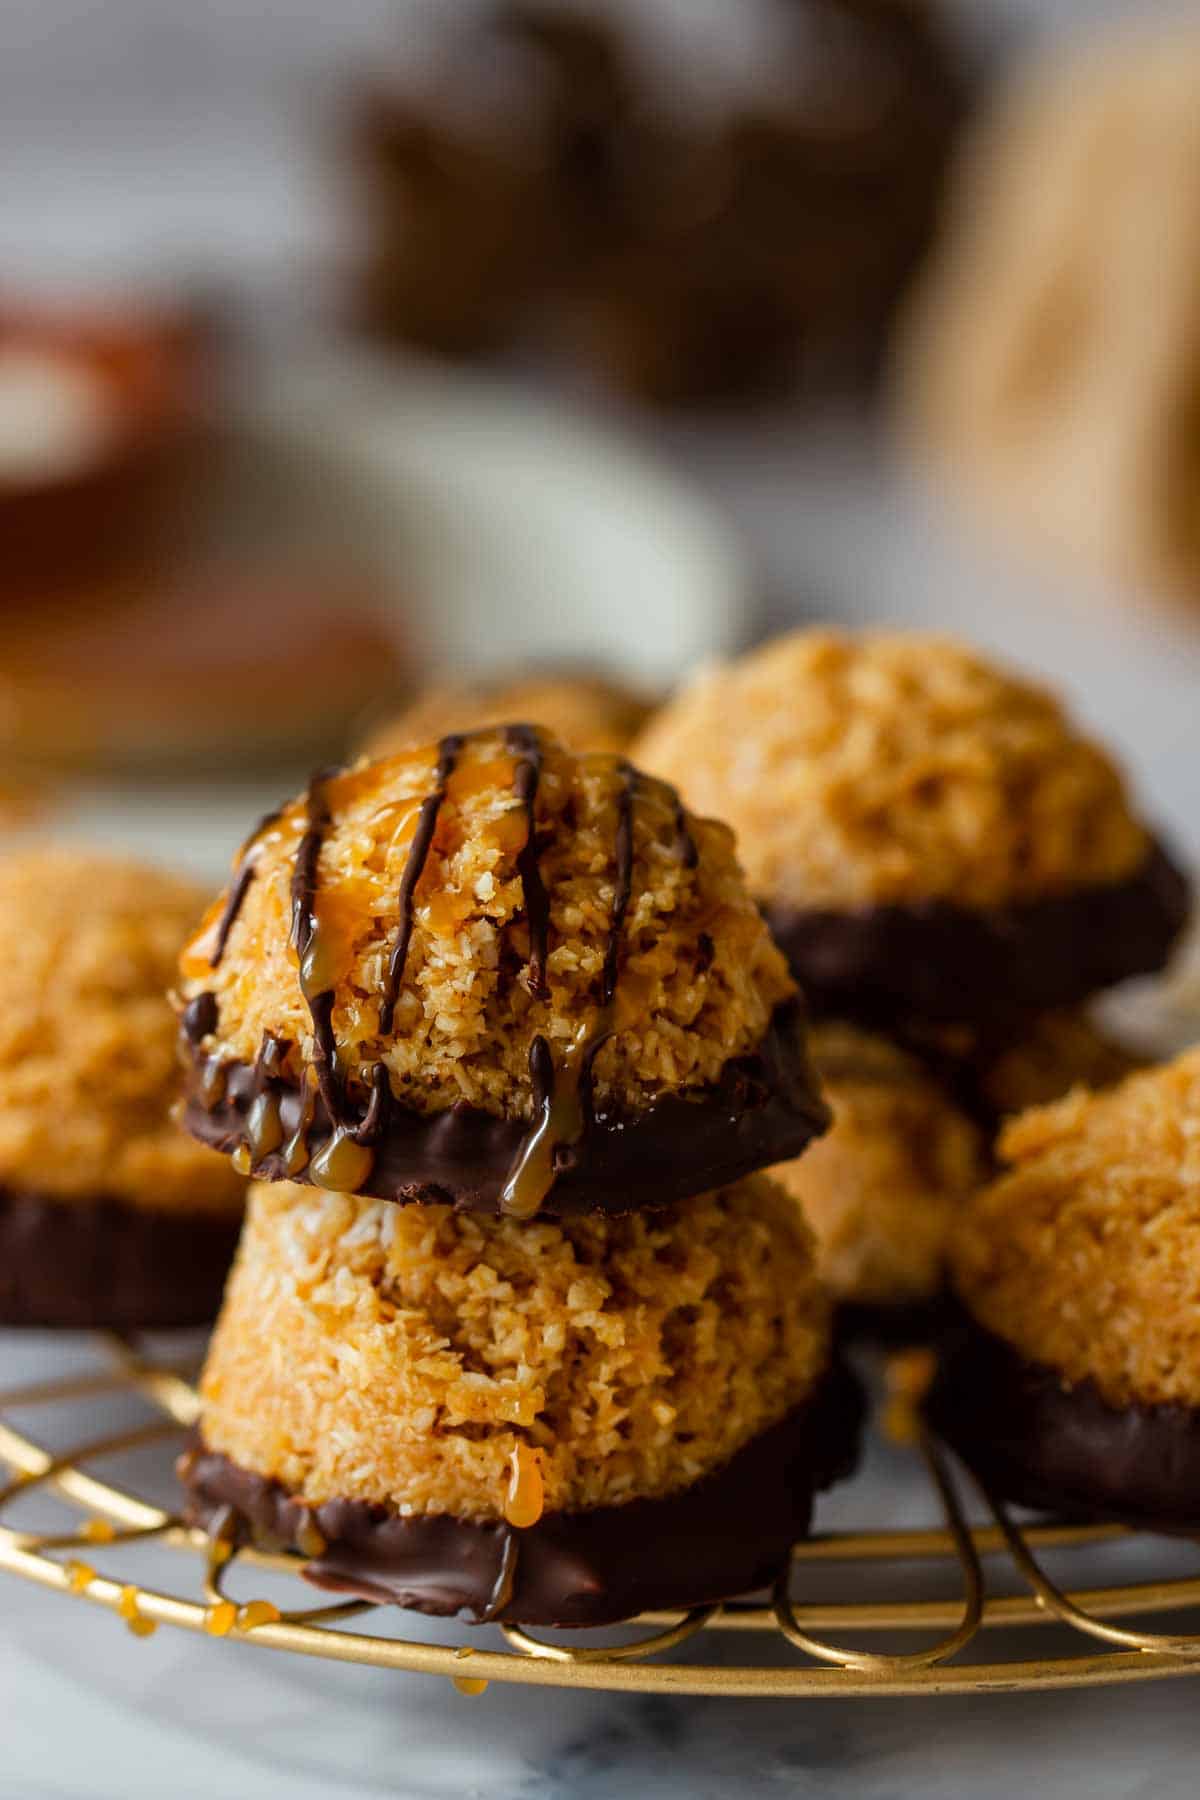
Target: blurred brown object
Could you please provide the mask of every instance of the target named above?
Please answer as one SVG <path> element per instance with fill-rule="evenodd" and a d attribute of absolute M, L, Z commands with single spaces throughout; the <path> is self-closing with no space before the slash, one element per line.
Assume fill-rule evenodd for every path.
<path fill-rule="evenodd" d="M 1194 22 L 1125 27 L 1077 51 L 1032 65 L 984 121 L 960 172 L 943 246 L 903 336 L 898 372 L 898 423 L 918 456 L 930 458 L 993 521 L 1068 552 L 1116 581 L 1200 600 L 1200 32 Z"/>
<path fill-rule="evenodd" d="M 498 348 L 527 336 L 566 342 L 583 363 L 628 392 L 661 404 L 721 399 L 792 384 L 797 371 L 811 387 L 858 385 L 875 370 L 894 304 L 931 237 L 944 173 L 964 108 L 964 84 L 938 15 L 921 0 L 758 0 L 784 50 L 750 96 L 730 88 L 715 104 L 690 105 L 672 79 L 691 53 L 681 38 L 673 69 L 642 54 L 644 46 L 601 7 L 570 11 L 534 0 L 502 0 L 446 46 L 433 80 L 406 95 L 376 86 L 363 98 L 355 141 L 370 197 L 371 250 L 363 286 L 363 314 L 377 334 L 455 353 Z"/>
<path fill-rule="evenodd" d="M 192 469 L 209 400 L 212 341 L 208 325 L 190 309 L 145 304 L 54 306 L 0 302 L 0 604 L 36 604 L 45 596 L 81 592 L 119 570 L 152 557 L 167 512 Z"/>
<path fill-rule="evenodd" d="M 348 725 L 383 696 L 397 692 L 400 655 L 394 636 L 372 610 L 371 595 L 346 579 L 277 565 L 234 564 L 180 569 L 169 579 L 111 588 L 85 606 L 74 602 L 6 620 L 0 667 L 0 763 L 20 767 L 186 766 L 192 770 L 301 752 L 314 757 L 340 750 Z"/>
<path fill-rule="evenodd" d="M 613 680 L 566 669 L 531 671 L 480 681 L 436 684 L 425 689 L 405 711 L 374 729 L 363 746 L 366 755 L 380 757 L 406 746 L 428 742 L 452 732 L 520 721 L 544 725 L 571 750 L 624 752 L 653 709 L 647 696 Z"/>
<path fill-rule="evenodd" d="M 363 278 L 361 309 L 365 325 L 381 335 L 459 356 L 493 348 L 512 336 L 524 315 L 607 226 L 616 200 L 611 141 L 632 100 L 621 40 L 599 17 L 566 13 L 533 0 L 502 0 L 437 47 L 433 72 L 424 83 L 375 82 L 360 95 L 351 137 L 365 179 L 372 246 Z"/>

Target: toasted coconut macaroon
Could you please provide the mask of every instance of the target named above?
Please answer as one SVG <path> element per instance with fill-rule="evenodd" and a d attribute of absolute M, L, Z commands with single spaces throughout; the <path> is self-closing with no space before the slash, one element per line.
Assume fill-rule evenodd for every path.
<path fill-rule="evenodd" d="M 377 727 L 363 748 L 368 756 L 376 758 L 438 739 L 445 733 L 502 724 L 514 718 L 537 718 L 568 750 L 624 752 L 649 715 L 651 706 L 643 695 L 614 681 L 577 671 L 546 670 L 496 679 L 435 685 L 423 691 L 405 711 Z"/>
<path fill-rule="evenodd" d="M 795 985 L 742 881 L 728 827 L 686 814 L 673 790 L 612 755 L 573 756 L 535 726 L 490 728 L 314 779 L 307 793 L 258 830 L 183 959 L 183 1029 L 193 1049 L 186 1120 L 192 1132 L 259 1174 L 400 1201 L 446 1202 L 521 1218 L 597 1206 L 611 1210 L 666 1203 L 799 1153 L 829 1120 L 807 1063 Z"/>
<path fill-rule="evenodd" d="M 772 1171 L 774 1178 L 799 1203 L 818 1240 L 820 1273 L 849 1318 L 878 1332 L 903 1334 L 932 1317 L 943 1294 L 946 1244 L 957 1213 L 988 1168 L 984 1134 L 919 1062 L 883 1038 L 842 1023 L 824 1022 L 812 1031 L 812 1057 L 834 1116 L 832 1130 L 803 1157 Z"/>
<path fill-rule="evenodd" d="M 919 634 L 805 632 L 779 639 L 738 663 L 705 672 L 654 718 L 633 751 L 642 765 L 681 784 L 687 804 L 730 820 L 748 878 L 815 1011 L 893 1026 L 897 1021 L 988 1026 L 1075 1004 L 1105 986 L 1161 966 L 1188 913 L 1186 881 L 1134 813 L 1122 777 L 1104 750 L 1078 732 L 1055 697 L 953 641 Z"/>
<path fill-rule="evenodd" d="M 203 1376 L 200 1434 L 180 1464 L 194 1519 L 250 1539 L 301 1550 L 317 1584 L 438 1614 L 576 1627 L 614 1621 L 651 1608 L 694 1606 L 773 1583 L 808 1524 L 814 1491 L 853 1466 L 859 1414 L 857 1389 L 830 1367 L 829 1304 L 815 1273 L 811 1237 L 792 1204 L 761 1175 L 661 1211 L 518 1221 L 436 1207 L 402 1207 L 285 1184 L 255 1186 L 241 1250 Z"/>
<path fill-rule="evenodd" d="M 1030 1111 L 1008 1125 L 999 1142 L 1008 1169 L 965 1208 L 950 1244 L 952 1280 L 963 1311 L 928 1403 L 935 1424 L 997 1493 L 1033 1507 L 1189 1530 L 1200 1526 L 1200 1050 L 1138 1075 L 1100 1096 L 1076 1092 L 1053 1106 Z"/>
<path fill-rule="evenodd" d="M 190 885 L 149 868 L 81 851 L 40 847 L 0 859 L 0 929 L 6 949 L 0 971 L 0 1323 L 23 1325 L 129 1328 L 198 1325 L 214 1317 L 241 1224 L 244 1183 L 225 1160 L 184 1136 L 169 1116 L 178 1086 L 176 1023 L 166 996 L 181 943 L 204 902 Z"/>

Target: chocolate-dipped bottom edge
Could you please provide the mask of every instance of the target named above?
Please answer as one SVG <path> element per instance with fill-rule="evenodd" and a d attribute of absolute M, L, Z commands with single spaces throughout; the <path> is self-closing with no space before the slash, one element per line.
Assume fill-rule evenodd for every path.
<path fill-rule="evenodd" d="M 665 1094 L 640 1113 L 590 1112 L 583 1138 L 560 1163 L 540 1211 L 549 1218 L 592 1210 L 615 1214 L 668 1204 L 728 1184 L 752 1172 L 796 1157 L 831 1121 L 805 1049 L 803 1008 L 791 1001 L 777 1009 L 758 1051 L 729 1061 L 715 1084 L 692 1092 Z M 372 1167 L 356 1191 L 365 1196 L 396 1202 L 451 1204 L 461 1210 L 497 1213 L 504 1184 L 538 1122 L 497 1117 L 462 1102 L 440 1113 L 423 1114 L 403 1106 L 387 1093 L 371 1130 Z M 303 1102 L 300 1090 L 254 1065 L 230 1062 L 223 1071 L 223 1096 L 210 1107 L 203 1098 L 204 1062 L 198 1060 L 189 1074 L 184 1113 L 185 1127 L 203 1143 L 229 1154 L 247 1141 L 248 1113 L 264 1090 L 276 1097 L 285 1145 L 301 1125 Z M 318 1094 L 307 1138 L 309 1159 L 303 1170 L 290 1174 L 283 1149 L 274 1150 L 253 1163 L 257 1179 L 311 1182 L 313 1161 L 333 1136 L 328 1110 Z"/>
<path fill-rule="evenodd" d="M 1090 1379 L 1071 1384 L 1059 1370 L 1025 1359 L 1016 1348 L 960 1311 L 941 1341 L 938 1372 L 924 1405 L 932 1426 L 997 1496 L 1038 1511 L 1120 1522 L 1176 1532 L 1200 1529 L 1200 1409 L 1176 1403 L 1112 1405 Z"/>
<path fill-rule="evenodd" d="M 1140 868 L 1123 880 L 1008 906 L 973 909 L 942 900 L 838 910 L 766 906 L 764 914 L 814 1013 L 877 1025 L 916 1020 L 937 1024 L 996 1025 L 1073 1005 L 1124 979 L 1161 970 L 1190 912 L 1190 882 L 1162 845 L 1155 842 Z"/>
<path fill-rule="evenodd" d="M 295 1500 L 281 1485 L 206 1448 L 199 1437 L 181 1459 L 180 1473 L 189 1494 L 188 1519 L 204 1527 L 230 1518 L 242 1541 L 309 1554 L 303 1573 L 316 1586 L 433 1615 L 459 1616 L 473 1623 L 503 1621 L 528 1625 L 584 1627 L 616 1623 L 644 1611 L 685 1609 L 768 1587 L 785 1567 L 792 1545 L 807 1534 L 815 1492 L 853 1471 L 864 1405 L 855 1377 L 839 1367 L 826 1377 L 810 1399 L 742 1447 L 725 1465 L 679 1493 L 576 1513 L 548 1513 L 527 1529 L 442 1515 L 402 1517 L 384 1507 L 350 1499 L 311 1504 Z M 319 1555 L 311 1556 L 314 1530 L 325 1543 Z"/>
<path fill-rule="evenodd" d="M 65 1201 L 25 1191 L 0 1190 L 0 1325 L 78 1329 L 170 1329 L 208 1324 L 216 1315 L 240 1233 L 241 1215 L 150 1211 L 105 1198 Z"/>

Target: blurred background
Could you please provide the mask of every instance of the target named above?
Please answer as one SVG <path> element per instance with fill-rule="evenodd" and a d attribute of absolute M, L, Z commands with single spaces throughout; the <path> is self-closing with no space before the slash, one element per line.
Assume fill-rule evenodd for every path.
<path fill-rule="evenodd" d="M 1175 831 L 1197 841 L 1188 762 L 1200 660 L 1199 251 L 1186 218 L 1200 212 L 1200 29 L 1194 8 L 1089 0 L 753 0 L 561 0 L 349 0 L 330 6 L 9 0 L 0 13 L 0 596 L 0 797 L 15 828 L 35 818 L 219 873 L 252 789 L 270 798 L 316 757 L 356 747 L 443 682 L 585 667 L 643 704 L 705 658 L 806 618 L 932 624 L 964 632 L 1057 680 L 1116 739 Z"/>

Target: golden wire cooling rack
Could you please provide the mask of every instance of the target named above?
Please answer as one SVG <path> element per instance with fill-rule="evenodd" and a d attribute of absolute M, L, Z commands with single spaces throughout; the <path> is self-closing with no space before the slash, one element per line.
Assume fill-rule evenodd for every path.
<path fill-rule="evenodd" d="M 126 1483 L 103 1479 L 103 1465 L 142 1452 L 158 1456 L 160 1478 L 197 1412 L 198 1398 L 185 1370 L 151 1359 L 135 1340 L 100 1334 L 91 1366 L 81 1373 L 0 1393 L 0 1463 L 12 1473 L 0 1492 L 0 1516 L 39 1503 L 66 1509 L 67 1530 L 51 1531 L 0 1522 L 0 1569 L 41 1585 L 64 1599 L 107 1607 L 141 1638 L 169 1625 L 244 1646 L 447 1677 L 469 1695 L 494 1682 L 664 1693 L 786 1698 L 1008 1691 L 1073 1687 L 1158 1678 L 1200 1670 L 1200 1636 L 1161 1634 L 1121 1623 L 1200 1608 L 1200 1578 L 1173 1578 L 1076 1588 L 1049 1578 L 1045 1558 L 1118 1544 L 1133 1535 L 1116 1526 L 1017 1525 L 1000 1502 L 984 1494 L 993 1522 L 970 1526 L 943 1451 L 912 1420 L 911 1449 L 926 1469 L 944 1521 L 934 1529 L 827 1533 L 795 1547 L 790 1578 L 768 1601 L 701 1608 L 681 1617 L 650 1615 L 631 1623 L 618 1643 L 579 1633 L 544 1642 L 515 1627 L 500 1627 L 507 1649 L 484 1649 L 469 1626 L 458 1644 L 420 1642 L 390 1633 L 405 1628 L 406 1614 L 356 1601 L 283 1609 L 265 1598 L 231 1599 L 232 1586 L 298 1571 L 299 1559 L 214 1543 Z M 130 1395 L 137 1401 L 139 1421 L 63 1450 L 50 1447 L 14 1421 Z M 838 1568 L 879 1579 L 898 1568 L 921 1571 L 921 1597 L 821 1600 L 810 1597 L 815 1575 Z M 154 1546 L 185 1553 L 180 1591 L 164 1591 L 99 1567 L 111 1555 Z M 992 1661 L 978 1647 L 1036 1625 L 1071 1629 L 1065 1650 Z M 1021 1579 L 1022 1592 L 997 1592 L 991 1571 L 1000 1563 Z M 904 1642 L 902 1650 L 871 1648 L 882 1638 Z M 958 1592 L 932 1596 L 950 1574 Z"/>

